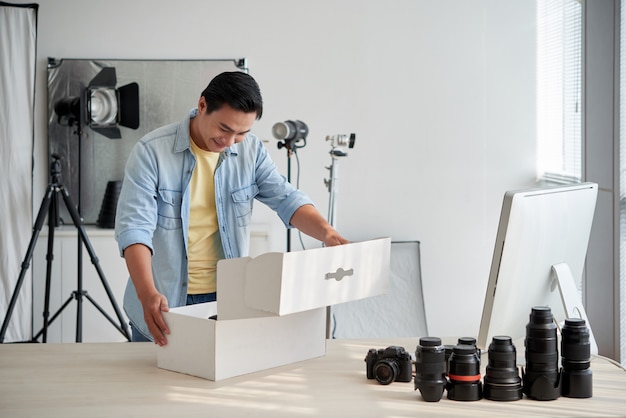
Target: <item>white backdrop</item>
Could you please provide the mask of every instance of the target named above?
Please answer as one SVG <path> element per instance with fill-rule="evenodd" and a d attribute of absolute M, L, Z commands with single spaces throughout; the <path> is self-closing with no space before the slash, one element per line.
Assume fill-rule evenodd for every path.
<path fill-rule="evenodd" d="M 263 0 L 187 0 L 183 2 L 160 0 L 106 1 L 44 0 L 39 9 L 36 105 L 35 110 L 34 199 L 37 206 L 48 181 L 47 113 L 46 68 L 48 57 L 131 59 L 195 59 L 247 57 L 251 74 L 259 81 L 265 102 L 263 119 L 255 123 L 253 132 L 268 140 L 267 147 L 282 174 L 287 172 L 285 150 L 278 149 L 270 131 L 275 122 L 291 119 L 305 120 L 310 129 L 307 146 L 298 153 L 302 168 L 300 185 L 325 214 L 329 194 L 322 180 L 328 176 L 329 150 L 325 135 L 356 132 L 356 145 L 342 161 L 337 212 L 341 234 L 354 241 L 390 235 L 393 241 L 420 240 L 422 279 L 429 332 L 442 336 L 477 334 L 504 190 L 533 186 L 536 175 L 536 2 L 531 0 Z M 278 218 L 261 204 L 255 206 L 253 222 L 265 226 L 269 251 L 285 250 L 285 231 Z M 108 21 L 115 22 L 115 30 L 106 30 Z M 100 263 L 120 261 L 101 258 Z"/>
<path fill-rule="evenodd" d="M 37 28 L 37 5 L 29 6 L 0 3 L 0 215 L 0 287 L 0 320 L 5 321 L 11 297 L 14 293 L 15 287 L 30 238 L 26 231 L 32 230 L 32 180 L 34 129 L 34 96 Z M 26 274 L 8 324 L 4 342 L 30 340 L 32 291 L 30 274 Z"/>

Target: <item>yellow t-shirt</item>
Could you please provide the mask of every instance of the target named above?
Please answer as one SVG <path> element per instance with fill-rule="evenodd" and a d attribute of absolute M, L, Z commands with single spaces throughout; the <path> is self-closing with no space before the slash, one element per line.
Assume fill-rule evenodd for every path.
<path fill-rule="evenodd" d="M 224 258 L 218 224 L 215 199 L 214 174 L 220 154 L 200 149 L 191 139 L 191 149 L 196 158 L 196 165 L 192 174 L 190 186 L 190 209 L 188 239 L 188 294 L 196 294 L 211 293 L 216 291 L 217 273 L 216 269 L 217 261 Z"/>

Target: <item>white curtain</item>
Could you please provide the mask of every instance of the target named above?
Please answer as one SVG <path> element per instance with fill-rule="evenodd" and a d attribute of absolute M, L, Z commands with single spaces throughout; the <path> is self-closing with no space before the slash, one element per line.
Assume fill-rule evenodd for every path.
<path fill-rule="evenodd" d="M 10 301 L 13 294 L 18 295 L 14 308 L 6 323 L 5 342 L 30 340 L 32 331 L 32 282 L 30 274 L 27 274 L 19 292 L 14 292 L 32 233 L 32 171 L 34 132 L 34 97 L 36 54 L 37 20 L 38 4 L 12 4 L 0 1 L 0 320 L 4 326 Z"/>

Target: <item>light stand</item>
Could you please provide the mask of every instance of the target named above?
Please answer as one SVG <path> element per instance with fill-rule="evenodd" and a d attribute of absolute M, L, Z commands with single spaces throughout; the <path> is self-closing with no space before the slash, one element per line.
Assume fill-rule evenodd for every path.
<path fill-rule="evenodd" d="M 356 135 L 352 132 L 349 136 L 341 134 L 337 135 L 330 135 L 325 138 L 331 143 L 331 149 L 330 153 L 331 159 L 331 165 L 327 168 L 331 177 L 323 180 L 329 191 L 329 200 L 328 221 L 331 226 L 336 229 L 336 211 L 338 184 L 339 158 L 344 157 L 349 154 L 339 146 L 347 146 L 352 149 L 355 143 Z M 328 305 L 326 319 L 326 338 L 329 339 L 332 337 L 332 309 Z"/>
<path fill-rule="evenodd" d="M 49 326 L 69 304 L 73 298 L 77 300 L 76 342 L 82 342 L 82 298 L 86 297 L 107 320 L 113 324 L 130 342 L 130 335 L 124 323 L 123 317 L 101 268 L 98 259 L 86 233 L 82 220 L 65 186 L 60 183 L 60 170 L 59 156 L 52 154 L 53 160 L 50 167 L 51 183 L 48 185 L 33 228 L 33 233 L 23 262 L 21 271 L 0 332 L 0 343 L 4 342 L 5 334 L 25 276 L 30 264 L 38 237 L 47 214 L 49 230 L 46 261 L 47 259 L 44 310 L 43 315 L 44 319 L 43 328 L 32 339 L 33 343 L 41 336 L 44 343 L 47 342 L 47 330 Z M 59 211 L 59 194 L 60 194 L 78 232 L 79 248 L 78 284 L 77 288 L 54 315 L 49 320 L 49 308 L 50 288 L 53 256 L 54 230 L 57 225 L 57 219 Z M 89 254 L 119 321 L 119 325 L 107 314 L 83 288 L 82 277 L 82 244 L 84 244 Z"/>
<path fill-rule="evenodd" d="M 287 152 L 287 179 L 291 184 L 291 158 L 294 153 L 296 153 L 298 148 L 303 148 L 306 144 L 306 138 L 308 134 L 308 126 L 303 122 L 298 120 L 294 121 L 289 120 L 284 122 L 279 122 L 274 125 L 272 129 L 273 136 L 280 141 L 277 143 L 278 149 L 285 148 Z M 287 252 L 291 252 L 291 229 L 287 227 Z"/>
<path fill-rule="evenodd" d="M 117 80 L 115 67 L 105 67 L 93 78 L 77 97 L 65 97 L 55 103 L 54 108 L 59 125 L 75 126 L 78 139 L 78 206 L 74 205 L 66 188 L 60 182 L 61 169 L 58 156 L 53 154 L 50 170 L 51 182 L 48 187 L 35 223 L 31 240 L 23 263 L 21 272 L 0 332 L 0 344 L 4 341 L 5 334 L 26 272 L 29 266 L 37 239 L 47 213 L 49 228 L 44 309 L 44 322 L 42 330 L 32 338 L 34 342 L 42 335 L 43 342 L 47 342 L 47 330 L 50 324 L 74 298 L 77 302 L 76 323 L 76 342 L 82 342 L 82 319 L 83 297 L 86 297 L 130 342 L 130 336 L 123 319 L 122 315 L 85 231 L 80 212 L 82 168 L 82 124 L 86 123 L 93 131 L 112 139 L 121 139 L 120 125 L 136 130 L 139 126 L 139 87 L 137 83 L 132 83 L 116 88 Z M 51 271 L 53 255 L 54 228 L 58 225 L 59 209 L 59 192 L 78 232 L 77 245 L 77 288 L 49 321 L 49 306 Z M 107 314 L 83 288 L 83 243 L 87 249 L 119 321 L 119 325 Z"/>
<path fill-rule="evenodd" d="M 330 135 L 326 137 L 326 140 L 331 142 L 331 149 L 330 153 L 331 157 L 331 165 L 327 168 L 330 172 L 330 178 L 323 180 L 329 191 L 329 202 L 328 223 L 336 229 L 337 228 L 336 215 L 336 210 L 338 186 L 337 184 L 339 176 L 338 174 L 339 168 L 339 158 L 349 155 L 339 146 L 343 146 L 347 145 L 350 149 L 354 147 L 356 135 L 353 133 L 348 136 L 343 134 L 337 135 Z"/>

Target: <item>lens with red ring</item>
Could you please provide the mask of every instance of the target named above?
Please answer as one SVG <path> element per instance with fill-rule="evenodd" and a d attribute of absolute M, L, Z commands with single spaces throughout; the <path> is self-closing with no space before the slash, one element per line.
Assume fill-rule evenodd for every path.
<path fill-rule="evenodd" d="M 454 347 L 450 358 L 448 378 L 449 382 L 447 390 L 447 395 L 448 399 L 460 401 L 474 401 L 482 399 L 482 387 L 480 369 L 480 357 L 478 356 L 476 347 L 471 345 L 459 344 Z"/>

